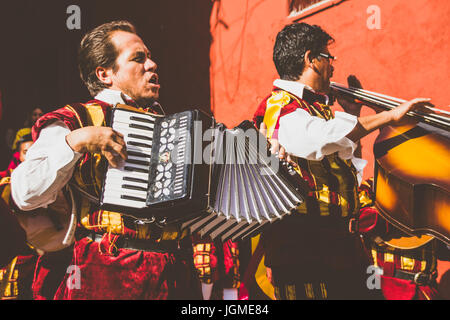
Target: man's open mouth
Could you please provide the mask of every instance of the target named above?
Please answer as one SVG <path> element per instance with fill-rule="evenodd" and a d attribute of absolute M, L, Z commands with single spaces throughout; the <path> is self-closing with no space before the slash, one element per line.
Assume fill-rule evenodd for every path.
<path fill-rule="evenodd" d="M 158 74 L 157 76 L 157 74 L 153 74 L 149 81 L 150 83 L 155 84 L 159 84 Z"/>

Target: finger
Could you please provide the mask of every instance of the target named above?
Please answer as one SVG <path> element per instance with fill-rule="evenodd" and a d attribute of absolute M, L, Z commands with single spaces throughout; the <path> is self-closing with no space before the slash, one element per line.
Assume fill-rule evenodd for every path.
<path fill-rule="evenodd" d="M 120 164 L 117 160 L 117 157 L 114 156 L 113 153 L 105 150 L 102 153 L 105 157 L 110 165 L 115 168 L 117 168 L 121 165 Z"/>
<path fill-rule="evenodd" d="M 270 151 L 271 151 L 272 154 L 275 154 L 279 152 L 279 150 L 280 144 L 279 146 L 278 140 L 274 139 L 270 139 L 271 147 Z"/>
<path fill-rule="evenodd" d="M 282 147 L 279 149 L 279 153 L 278 157 L 281 159 L 285 159 L 286 155 L 286 152 L 284 147 Z"/>
<path fill-rule="evenodd" d="M 117 131 L 113 130 L 114 134 L 119 137 L 123 140 L 124 139 L 124 135 L 121 133 Z"/>
<path fill-rule="evenodd" d="M 293 167 L 297 167 L 298 165 L 292 158 L 288 153 L 287 159 L 288 163 L 292 165 Z"/>
<path fill-rule="evenodd" d="M 265 137 L 267 134 L 267 127 L 263 121 L 260 126 L 260 130 L 261 134 L 263 134 Z"/>
<path fill-rule="evenodd" d="M 414 98 L 416 99 L 412 99 L 409 103 L 414 106 L 414 105 L 423 104 L 432 105 L 430 101 L 432 100 L 429 98 Z"/>
<path fill-rule="evenodd" d="M 114 142 L 110 142 L 110 143 L 107 150 L 114 153 L 116 157 L 121 158 L 124 160 L 126 160 L 128 156 L 127 157 L 127 153 L 125 143 L 122 144 Z"/>
<path fill-rule="evenodd" d="M 126 144 L 124 138 L 123 134 L 122 134 L 118 132 L 114 131 L 113 136 L 112 134 L 112 139 L 116 142 L 120 144 L 124 145 Z"/>

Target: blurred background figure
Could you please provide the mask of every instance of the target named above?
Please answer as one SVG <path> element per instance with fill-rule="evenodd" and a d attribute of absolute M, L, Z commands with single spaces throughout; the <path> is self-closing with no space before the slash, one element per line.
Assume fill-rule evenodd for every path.
<path fill-rule="evenodd" d="M 0 178 L 3 178 L 11 175 L 11 173 L 19 164 L 25 160 L 25 156 L 28 150 L 31 146 L 33 144 L 31 132 L 21 137 L 16 143 L 16 150 L 17 150 L 13 155 L 6 170 L 2 171 L 0 171 Z"/>
<path fill-rule="evenodd" d="M 32 127 L 39 118 L 44 114 L 41 108 L 37 107 L 36 107 L 29 113 L 24 123 L 22 128 L 19 129 L 16 133 L 14 137 L 14 139 L 11 145 L 11 148 L 13 151 L 16 150 L 18 141 L 24 136 L 30 134 L 31 134 L 31 129 Z"/>
<path fill-rule="evenodd" d="M 24 161 L 28 150 L 33 143 L 31 134 L 26 134 L 16 142 L 17 150 L 13 155 L 7 170 L 0 171 L 0 222 L 1 226 L 0 235 L 0 243 L 9 245 L 3 246 L 0 252 L 0 300 L 27 300 L 32 299 L 31 285 L 34 273 L 35 266 L 38 256 L 37 252 L 31 247 L 26 242 L 25 232 L 19 224 L 16 218 L 10 209 L 9 185 L 11 173 L 20 163 Z"/>

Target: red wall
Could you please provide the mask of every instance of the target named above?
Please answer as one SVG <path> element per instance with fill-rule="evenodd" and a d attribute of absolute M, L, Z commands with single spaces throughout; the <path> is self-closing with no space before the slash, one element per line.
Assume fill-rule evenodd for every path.
<path fill-rule="evenodd" d="M 450 92 L 448 77 L 450 70 L 450 28 L 448 24 L 450 13 L 450 1 L 444 0 L 349 0 L 303 20 L 310 24 L 318 24 L 334 37 L 337 42 L 330 48 L 331 54 L 337 56 L 333 81 L 345 84 L 347 75 L 354 74 L 359 78 L 365 89 L 378 92 L 405 99 L 417 97 L 430 97 L 436 106 L 449 110 Z M 270 92 L 273 80 L 278 77 L 272 61 L 272 50 L 275 37 L 284 25 L 293 20 L 287 18 L 288 2 L 279 0 L 228 0 L 215 2 L 211 17 L 211 32 L 213 39 L 210 56 L 211 105 L 217 119 L 230 127 L 239 124 L 242 120 L 251 118 L 259 102 Z M 378 133 L 375 132 L 363 139 L 363 158 L 370 160 L 365 172 L 365 178 L 373 176 L 373 142 Z M 369 30 L 367 26 L 367 19 L 372 15 L 367 13 L 367 9 L 371 4 L 380 7 L 381 29 Z M 440 273 L 449 268 L 450 264 L 445 265 L 440 263 Z M 371 109 L 363 108 L 363 115 L 371 113 Z"/>

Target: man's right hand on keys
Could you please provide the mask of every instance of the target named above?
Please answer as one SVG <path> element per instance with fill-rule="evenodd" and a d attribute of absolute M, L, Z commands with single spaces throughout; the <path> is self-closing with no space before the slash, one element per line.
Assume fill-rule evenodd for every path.
<path fill-rule="evenodd" d="M 81 153 L 99 153 L 103 155 L 113 167 L 118 168 L 127 158 L 126 145 L 122 134 L 109 127 L 88 126 L 73 131 L 65 137 L 69 146 L 75 151 Z"/>

